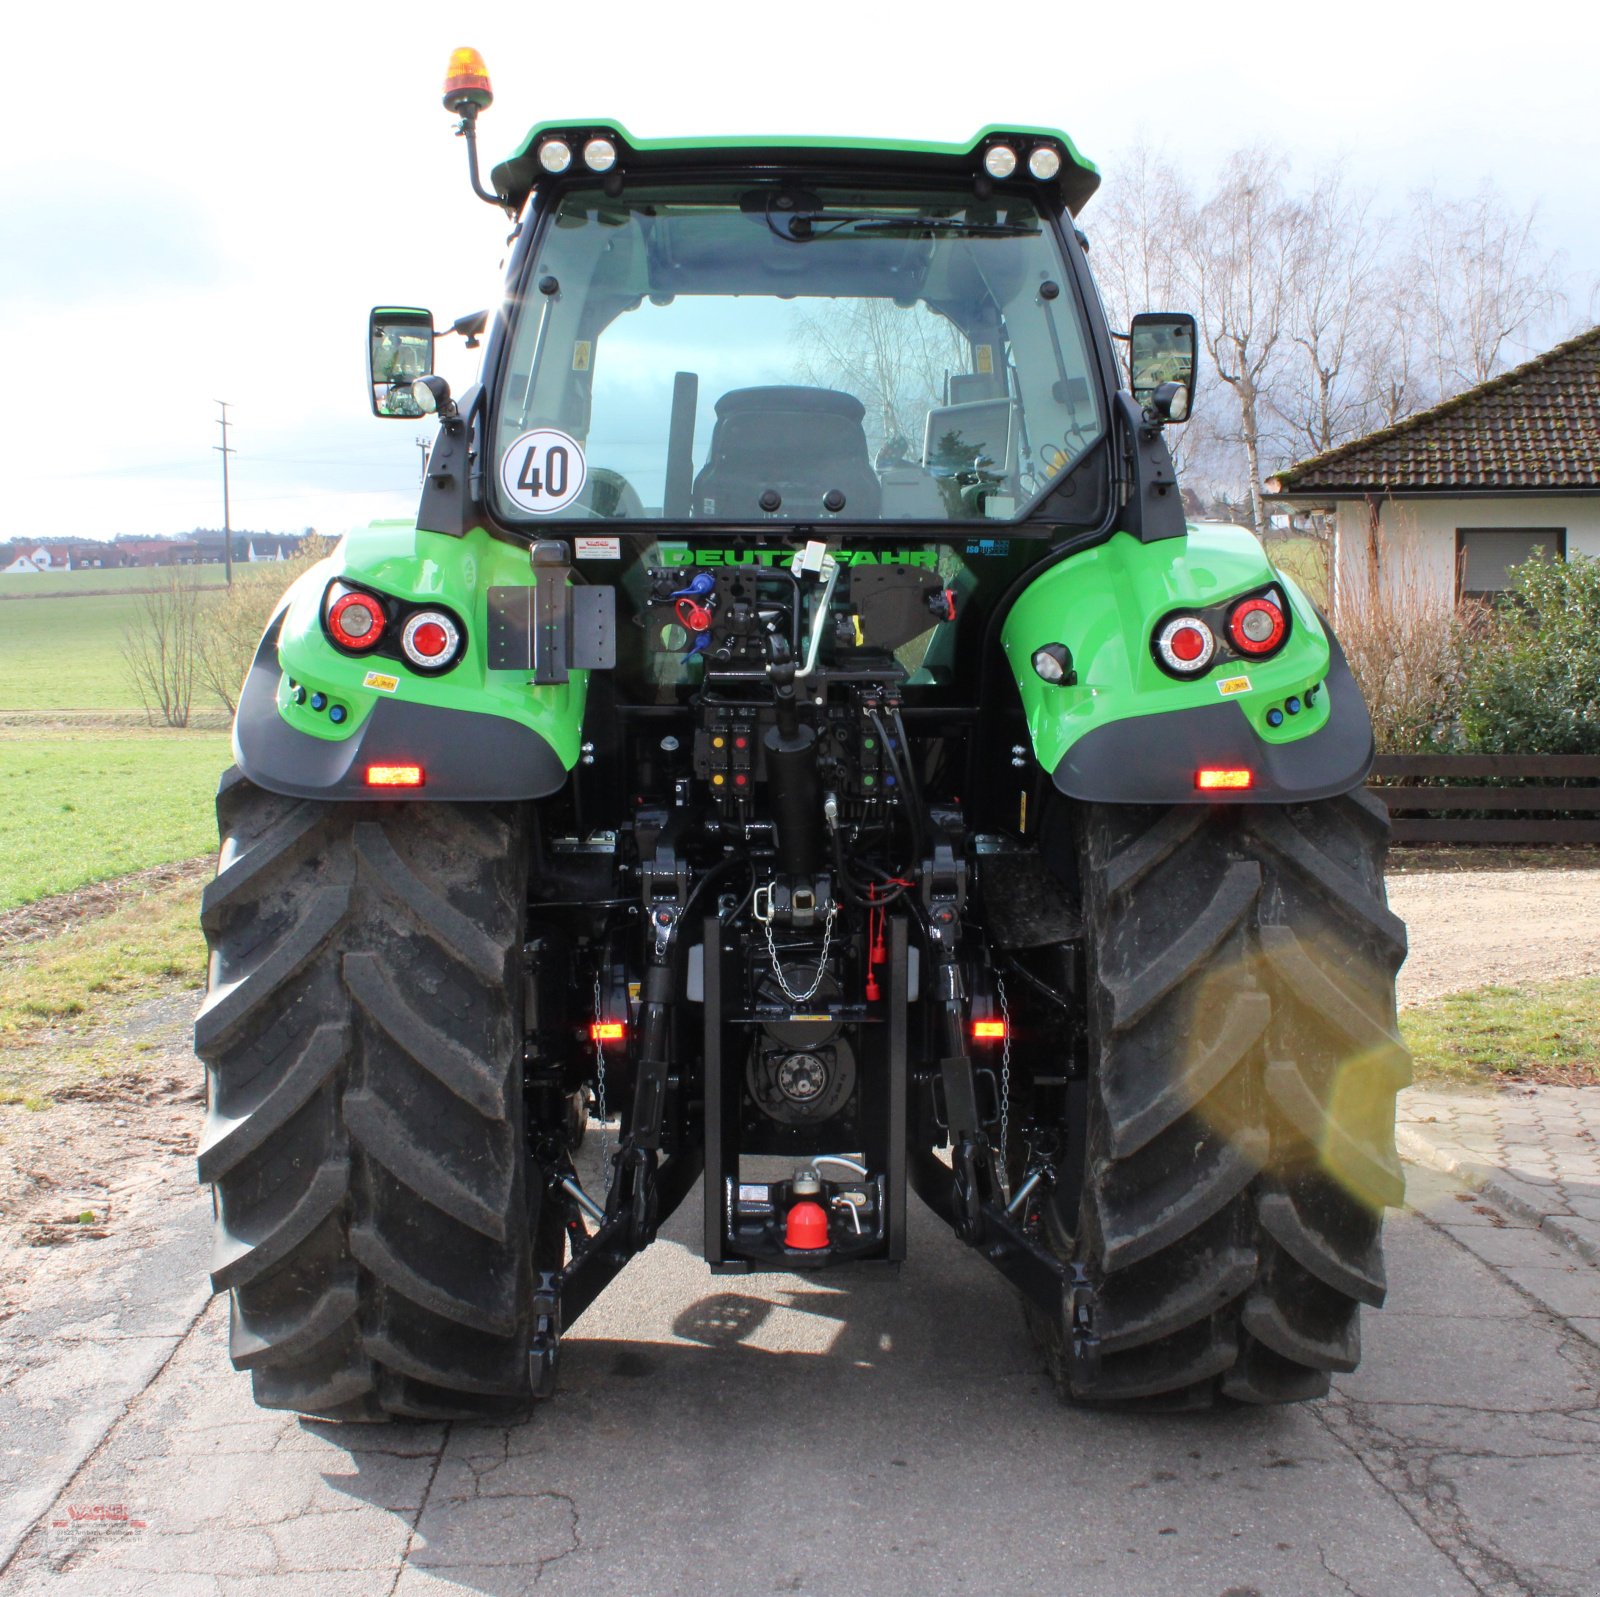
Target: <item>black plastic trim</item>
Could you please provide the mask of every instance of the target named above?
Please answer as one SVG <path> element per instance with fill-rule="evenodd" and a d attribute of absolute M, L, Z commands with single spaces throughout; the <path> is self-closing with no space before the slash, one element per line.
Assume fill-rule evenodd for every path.
<path fill-rule="evenodd" d="M 1334 797 L 1360 787 L 1369 773 L 1376 753 L 1371 720 L 1340 646 L 1329 631 L 1331 658 L 1325 682 L 1331 713 L 1328 721 L 1317 733 L 1280 745 L 1260 739 L 1237 704 L 1226 701 L 1185 710 L 1118 720 L 1088 732 L 1070 748 L 1053 773 L 1054 786 L 1066 796 L 1084 802 L 1156 804 L 1210 804 L 1293 803 Z M 1197 791 L 1194 772 L 1203 767 L 1248 768 L 1256 775 L 1254 785 L 1248 790 Z"/>
<path fill-rule="evenodd" d="M 545 797 L 563 787 L 568 775 L 551 745 L 531 729 L 505 717 L 382 698 L 360 728 L 348 738 L 336 741 L 312 737 L 290 726 L 279 711 L 277 695 L 281 674 L 276 655 L 281 616 L 270 628 L 259 647 L 240 698 L 233 731 L 234 759 L 245 775 L 260 786 L 288 796 L 332 800 L 402 800 L 515 801 Z M 420 764 L 425 771 L 425 785 L 418 789 L 377 791 L 365 785 L 361 769 L 368 763 Z"/>

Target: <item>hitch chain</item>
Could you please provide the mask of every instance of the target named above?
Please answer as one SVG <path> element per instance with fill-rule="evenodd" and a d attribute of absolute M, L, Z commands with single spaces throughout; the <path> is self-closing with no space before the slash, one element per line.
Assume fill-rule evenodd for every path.
<path fill-rule="evenodd" d="M 596 1093 L 595 1104 L 596 1118 L 601 1122 L 600 1161 L 602 1176 L 606 1176 L 609 1147 L 609 1136 L 606 1097 L 606 1070 L 604 1044 L 597 1029 L 595 1040 L 596 1068 Z M 594 1018 L 598 1026 L 604 1020 L 600 974 L 597 967 L 594 983 Z"/>
<path fill-rule="evenodd" d="M 1008 1152 L 1011 1082 L 1011 1032 L 1009 1008 L 1003 977 L 996 971 L 995 984 L 1004 1030 L 1002 1042 L 1000 1113 L 1000 1184 L 1009 1200 L 1009 1175 Z"/>
<path fill-rule="evenodd" d="M 784 995 L 793 1003 L 804 1003 L 814 997 L 826 975 L 833 928 L 838 912 L 837 903 L 830 900 L 826 914 L 823 944 L 815 976 L 804 992 L 796 992 L 788 983 L 776 947 L 772 927 L 774 916 L 772 901 L 775 882 L 755 892 L 751 912 L 763 923 L 770 962 L 776 980 Z"/>

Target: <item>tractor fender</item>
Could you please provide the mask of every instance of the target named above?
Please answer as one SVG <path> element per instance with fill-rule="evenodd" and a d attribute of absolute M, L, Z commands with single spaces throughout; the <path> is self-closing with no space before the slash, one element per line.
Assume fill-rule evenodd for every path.
<path fill-rule="evenodd" d="M 1193 524 L 1184 538 L 1146 544 L 1124 533 L 1051 565 L 1020 594 L 1002 628 L 1002 643 L 1019 689 L 1035 757 L 1064 795 L 1085 802 L 1149 804 L 1303 802 L 1349 792 L 1365 781 L 1375 754 L 1371 720 L 1331 626 L 1294 580 L 1274 567 L 1256 538 L 1244 528 Z M 1151 641 L 1165 620 L 1177 614 L 1204 613 L 1227 648 L 1219 619 L 1233 600 L 1270 587 L 1278 590 L 1290 622 L 1288 636 L 1272 656 L 1254 661 L 1232 653 L 1192 679 L 1178 679 L 1161 667 Z M 1064 645 L 1071 655 L 1071 673 L 1061 684 L 1048 681 L 1033 668 L 1034 653 L 1050 643 Z M 1249 772 L 1248 788 L 1201 789 L 1197 775 L 1203 768 Z"/>
<path fill-rule="evenodd" d="M 240 695 L 233 728 L 234 760 L 249 779 L 270 791 L 305 798 L 513 801 L 543 797 L 562 788 L 580 752 L 588 673 L 573 669 L 566 683 L 534 687 L 528 670 L 491 665 L 489 594 L 535 582 L 527 553 L 476 530 L 459 539 L 387 522 L 344 537 L 330 556 L 302 575 L 285 593 L 256 651 Z M 323 621 L 329 584 L 338 581 L 378 595 L 403 616 L 409 607 L 438 606 L 456 618 L 464 640 L 450 669 L 432 676 L 412 669 L 387 638 L 372 652 L 357 655 L 335 646 Z M 417 786 L 372 786 L 371 767 L 418 767 Z"/>

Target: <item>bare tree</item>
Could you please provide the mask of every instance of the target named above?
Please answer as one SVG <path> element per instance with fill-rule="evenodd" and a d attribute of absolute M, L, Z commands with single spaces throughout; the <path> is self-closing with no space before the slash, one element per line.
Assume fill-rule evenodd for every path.
<path fill-rule="evenodd" d="M 1198 304 L 1200 335 L 1220 381 L 1230 389 L 1237 407 L 1237 436 L 1244 453 L 1253 523 L 1259 535 L 1267 523 L 1262 501 L 1263 422 L 1267 415 L 1266 401 L 1282 358 L 1281 348 L 1290 316 L 1290 290 L 1304 215 L 1285 193 L 1282 162 L 1260 148 L 1235 153 L 1228 162 L 1221 181 L 1184 228 L 1185 256 Z"/>
<path fill-rule="evenodd" d="M 157 724 L 157 717 L 168 726 L 184 728 L 188 724 L 196 675 L 197 639 L 203 597 L 196 577 L 183 567 L 172 566 L 165 571 L 160 582 L 139 593 L 135 623 L 126 630 L 122 652 L 151 726 Z"/>
<path fill-rule="evenodd" d="M 1449 199 L 1430 187 L 1412 195 L 1416 223 L 1406 263 L 1416 285 L 1421 334 L 1436 398 L 1485 382 L 1508 364 L 1507 347 L 1565 304 L 1557 258 L 1542 251 L 1536 232 L 1536 209 L 1514 214 L 1491 185 L 1485 184 L 1468 200 Z"/>
<path fill-rule="evenodd" d="M 292 560 L 259 568 L 247 567 L 233 587 L 213 596 L 205 607 L 195 646 L 195 674 L 200 686 L 217 697 L 231 715 L 236 709 L 239 692 L 263 632 L 282 599 L 283 589 L 333 548 L 334 541 L 308 528 L 297 555 Z"/>
<path fill-rule="evenodd" d="M 1289 346 L 1281 375 L 1270 393 L 1271 408 L 1286 426 L 1290 452 L 1320 454 L 1370 430 L 1382 412 L 1398 320 L 1391 318 L 1376 291 L 1384 277 L 1371 192 L 1350 189 L 1339 166 L 1317 173 L 1301 208 L 1288 285 L 1286 321 Z"/>
<path fill-rule="evenodd" d="M 824 303 L 806 312 L 800 321 L 795 373 L 801 382 L 839 388 L 858 397 L 867 409 L 867 432 L 877 445 L 896 440 L 919 447 L 927 411 L 944 402 L 946 375 L 967 370 L 971 359 L 966 342 L 954 325 L 924 307 L 902 308 L 882 299 L 852 299 Z"/>

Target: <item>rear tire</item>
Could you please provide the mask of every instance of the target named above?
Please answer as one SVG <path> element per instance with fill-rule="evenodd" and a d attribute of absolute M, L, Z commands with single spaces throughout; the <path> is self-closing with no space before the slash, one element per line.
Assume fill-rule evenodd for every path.
<path fill-rule="evenodd" d="M 1383 1207 L 1401 1202 L 1404 1185 L 1393 1138 L 1395 1092 L 1410 1079 L 1410 1061 L 1396 1031 L 1395 974 L 1406 952 L 1404 925 L 1386 908 L 1382 869 L 1389 825 L 1383 808 L 1362 791 L 1319 803 L 1278 807 L 1082 807 L 1078 855 L 1088 933 L 1090 1093 L 1083 1192 L 1055 1195 L 1045 1220 L 1056 1248 L 1083 1263 L 1095 1288 L 1098 1367 L 1073 1362 L 1060 1322 L 1041 1326 L 1049 1366 L 1063 1396 L 1090 1401 L 1160 1400 L 1189 1408 L 1221 1394 L 1251 1403 L 1281 1403 L 1324 1395 L 1332 1372 L 1353 1370 L 1359 1357 L 1359 1305 L 1381 1305 L 1385 1289 L 1379 1234 Z"/>
<path fill-rule="evenodd" d="M 522 1095 L 522 946 L 528 864 L 525 821 L 513 806 L 327 803 L 279 797 L 229 770 L 218 794 L 221 858 L 201 911 L 210 954 L 208 993 L 196 1025 L 196 1049 L 207 1066 L 209 1110 L 199 1156 L 200 1179 L 213 1185 L 216 1238 L 211 1282 L 231 1295 L 230 1349 L 235 1367 L 250 1370 L 257 1403 L 327 1419 L 448 1418 L 496 1415 L 527 1401 L 531 1250 Z"/>

